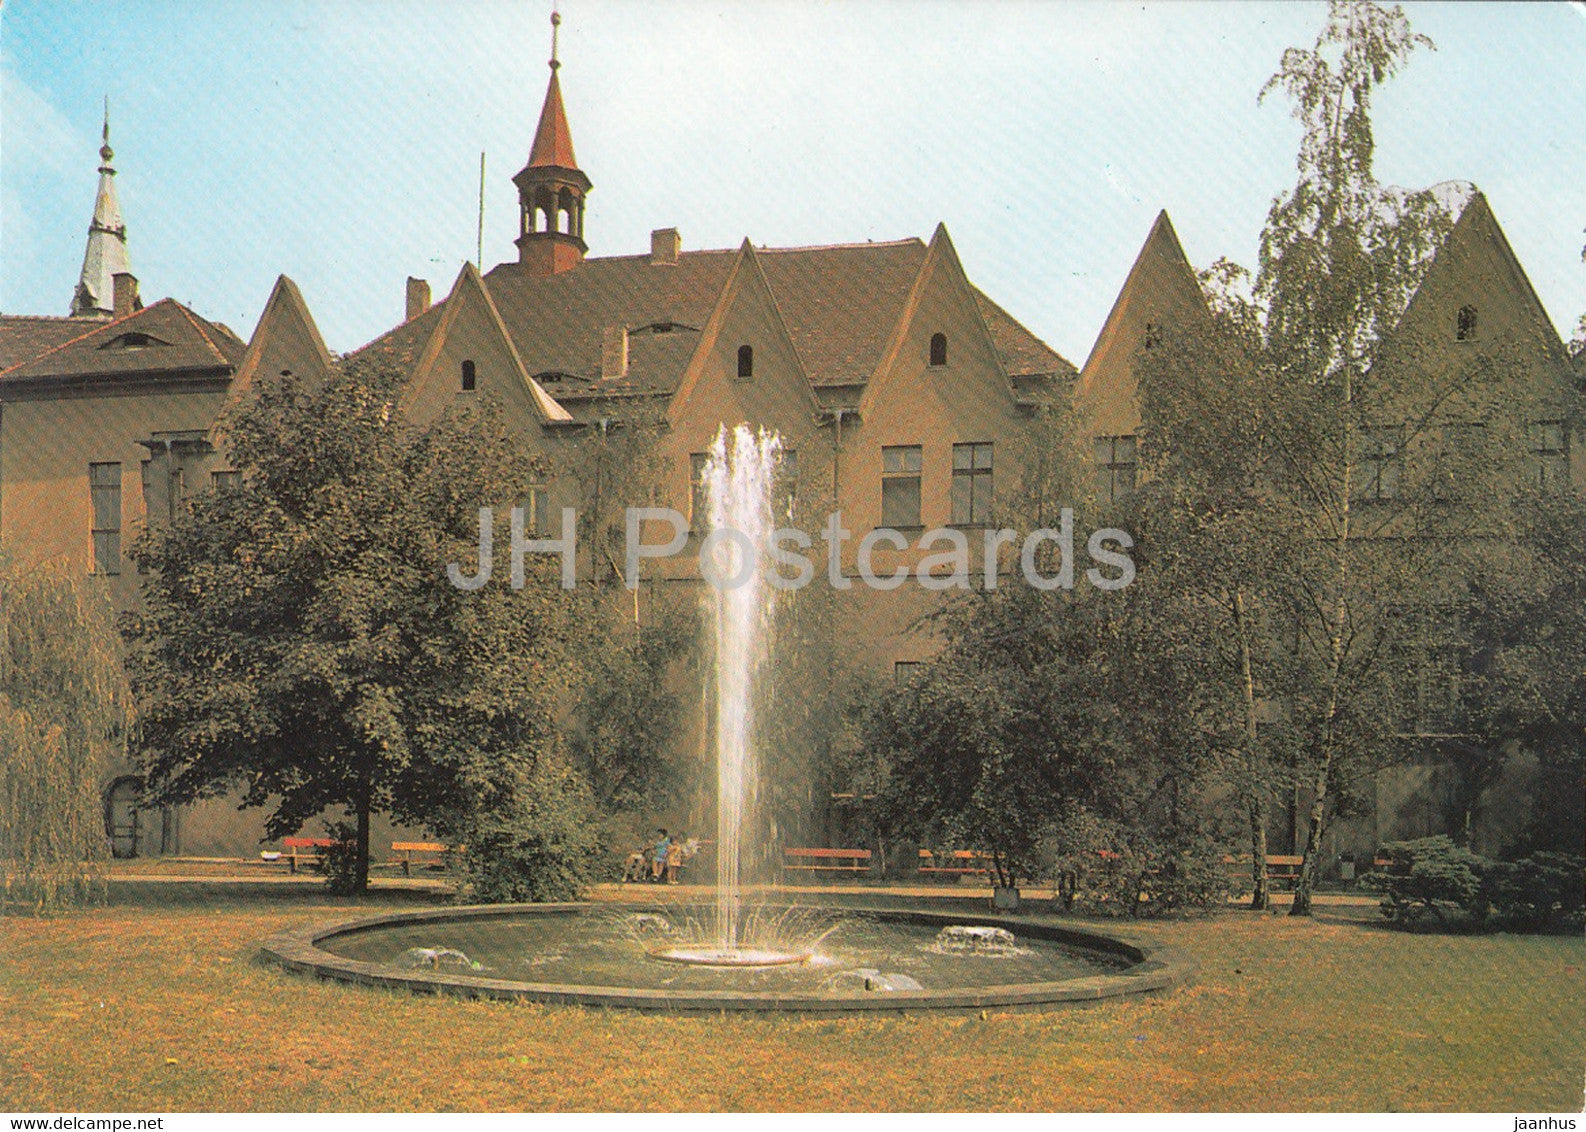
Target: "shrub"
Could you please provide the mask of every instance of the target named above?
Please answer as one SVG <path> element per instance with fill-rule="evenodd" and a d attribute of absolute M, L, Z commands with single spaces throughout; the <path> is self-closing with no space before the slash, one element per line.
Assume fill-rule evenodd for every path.
<path fill-rule="evenodd" d="M 516 794 L 516 803 L 474 816 L 467 828 L 463 870 L 471 899 L 484 903 L 546 902 L 578 899 L 590 881 L 600 847 L 589 791 L 579 776 L 564 762 L 549 756 L 536 760 L 536 766 Z"/>
<path fill-rule="evenodd" d="M 326 835 L 332 842 L 319 859 L 315 869 L 324 877 L 327 888 L 333 895 L 350 895 L 359 892 L 358 846 L 355 826 L 345 821 L 326 822 Z"/>
<path fill-rule="evenodd" d="M 1485 906 L 1481 896 L 1482 877 L 1492 864 L 1487 859 L 1456 845 L 1448 836 L 1439 836 L 1387 844 L 1383 850 L 1390 863 L 1387 871 L 1362 878 L 1363 887 L 1383 891 L 1382 914 L 1389 919 L 1408 923 L 1428 910 L 1440 921 L 1445 919 L 1445 909 L 1453 906 L 1481 919 Z"/>
<path fill-rule="evenodd" d="M 1493 863 L 1483 879 L 1480 896 L 1497 922 L 1518 930 L 1547 930 L 1582 926 L 1583 895 L 1586 891 L 1586 864 L 1581 857 L 1561 853 L 1541 852 L 1513 863 Z"/>
<path fill-rule="evenodd" d="M 1172 842 L 1075 808 L 1058 821 L 1047 842 L 1058 898 L 1067 910 L 1078 910 L 1088 914 L 1153 918 L 1219 909 L 1229 896 L 1230 880 L 1222 863 L 1224 849 L 1218 841 L 1200 831 L 1184 831 Z"/>

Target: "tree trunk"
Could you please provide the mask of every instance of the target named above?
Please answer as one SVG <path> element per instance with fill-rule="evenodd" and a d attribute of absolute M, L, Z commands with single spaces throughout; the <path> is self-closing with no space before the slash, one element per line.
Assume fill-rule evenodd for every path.
<path fill-rule="evenodd" d="M 1308 832 L 1299 875 L 1295 882 L 1294 899 L 1290 914 L 1296 916 L 1310 916 L 1312 890 L 1315 882 L 1327 800 L 1327 791 L 1336 744 L 1335 734 L 1345 656 L 1345 634 L 1349 621 L 1350 548 L 1354 460 L 1352 447 L 1353 359 L 1345 364 L 1342 374 L 1341 399 L 1343 460 L 1335 540 L 1336 552 L 1335 584 L 1337 588 L 1332 623 L 1329 627 L 1329 651 L 1328 698 L 1323 720 L 1320 755 L 1316 771 Z"/>
<path fill-rule="evenodd" d="M 370 857 L 370 828 L 371 790 L 366 773 L 361 782 L 356 809 L 356 871 L 353 888 L 354 892 L 360 894 L 366 893 L 368 889 Z"/>
<path fill-rule="evenodd" d="M 1230 597 L 1239 648 L 1245 721 L 1245 780 L 1246 808 L 1249 825 L 1252 865 L 1252 893 L 1250 907 L 1254 910 L 1266 910 L 1270 903 L 1270 891 L 1265 862 L 1267 851 L 1265 785 L 1259 772 L 1258 735 L 1255 690 L 1242 591 L 1235 589 Z"/>

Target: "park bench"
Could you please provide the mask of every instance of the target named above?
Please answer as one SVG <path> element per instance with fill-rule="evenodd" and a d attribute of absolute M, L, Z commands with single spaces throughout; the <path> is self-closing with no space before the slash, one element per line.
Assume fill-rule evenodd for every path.
<path fill-rule="evenodd" d="M 290 873 L 297 874 L 299 862 L 311 865 L 318 865 L 323 859 L 326 853 L 336 842 L 330 838 L 288 837 L 282 839 L 283 850 L 280 858 L 287 860 Z"/>
<path fill-rule="evenodd" d="M 1292 889 L 1297 882 L 1304 857 L 1297 855 L 1284 855 L 1268 854 L 1265 859 L 1265 870 L 1269 885 L 1283 884 Z M 1225 856 L 1222 860 L 1232 876 L 1245 878 L 1249 876 L 1249 858 L 1242 856 Z"/>
<path fill-rule="evenodd" d="M 439 868 L 449 868 L 449 855 L 454 852 L 453 847 L 441 843 L 398 841 L 393 841 L 391 845 L 392 852 L 396 854 L 404 876 L 411 876 L 411 867 L 415 862 L 422 866 L 431 866 Z"/>
<path fill-rule="evenodd" d="M 797 848 L 786 848 L 784 852 L 784 869 L 788 871 L 826 871 L 860 873 L 869 873 L 872 852 L 867 849 Z"/>
<path fill-rule="evenodd" d="M 973 850 L 954 850 L 939 855 L 929 849 L 920 849 L 918 871 L 922 875 L 959 877 L 990 874 L 994 865 L 993 853 Z"/>

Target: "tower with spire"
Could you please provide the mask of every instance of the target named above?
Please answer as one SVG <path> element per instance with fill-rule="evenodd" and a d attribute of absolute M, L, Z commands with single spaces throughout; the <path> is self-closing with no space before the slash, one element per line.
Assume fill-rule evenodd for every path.
<path fill-rule="evenodd" d="M 570 270 L 582 261 L 588 249 L 584 237 L 585 198 L 593 184 L 577 166 L 559 83 L 558 33 L 561 15 L 552 11 L 552 48 L 549 83 L 528 162 L 512 179 L 518 190 L 520 206 L 520 235 L 516 241 L 520 262 L 532 275 L 547 276 Z"/>
<path fill-rule="evenodd" d="M 73 317 L 112 317 L 114 313 L 114 277 L 119 274 L 131 274 L 125 227 L 121 217 L 114 181 L 116 171 L 111 163 L 114 156 L 109 139 L 108 100 L 107 96 L 102 129 L 101 164 L 98 169 L 100 177 L 80 278 L 75 290 L 70 312 Z"/>

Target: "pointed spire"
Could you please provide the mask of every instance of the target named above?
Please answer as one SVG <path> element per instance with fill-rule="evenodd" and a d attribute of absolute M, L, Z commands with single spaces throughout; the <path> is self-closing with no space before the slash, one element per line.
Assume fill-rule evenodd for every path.
<path fill-rule="evenodd" d="M 121 217 L 114 180 L 116 171 L 112 164 L 114 153 L 110 143 L 108 94 L 105 101 L 100 152 L 99 181 L 80 278 L 71 304 L 71 315 L 75 317 L 111 317 L 114 312 L 114 276 L 131 271 L 124 224 Z"/>
<path fill-rule="evenodd" d="M 519 191 L 520 211 L 519 262 L 538 274 L 553 274 L 576 267 L 585 254 L 584 227 L 585 196 L 593 185 L 577 164 L 559 82 L 559 13 L 553 10 L 550 76 L 529 159 L 513 180 Z"/>
<path fill-rule="evenodd" d="M 560 66 L 558 41 L 561 18 L 558 12 L 553 10 L 551 17 L 552 29 L 552 53 L 549 62 L 551 74 L 527 168 L 543 168 L 552 167 L 573 170 L 577 169 L 558 76 Z"/>

